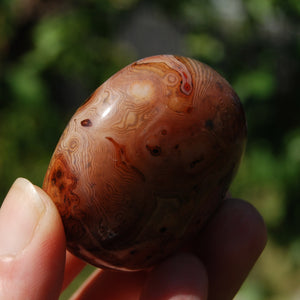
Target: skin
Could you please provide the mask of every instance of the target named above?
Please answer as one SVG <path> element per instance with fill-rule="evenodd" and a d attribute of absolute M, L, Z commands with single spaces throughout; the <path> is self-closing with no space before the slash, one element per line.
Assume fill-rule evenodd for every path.
<path fill-rule="evenodd" d="M 232 299 L 237 292 L 265 246 L 267 238 L 266 230 L 263 220 L 254 207 L 242 200 L 228 198 L 224 201 L 205 227 L 197 237 L 183 249 L 149 271 L 135 272 L 122 272 L 97 270 L 76 292 L 72 299 L 143 300 L 175 300 Z M 13 185 L 5 199 L 0 211 L 0 299 L 58 299 L 60 293 L 77 275 L 83 267 L 85 263 L 67 252 L 64 231 L 60 216 L 53 202 L 45 192 L 24 179 L 18 179 Z"/>

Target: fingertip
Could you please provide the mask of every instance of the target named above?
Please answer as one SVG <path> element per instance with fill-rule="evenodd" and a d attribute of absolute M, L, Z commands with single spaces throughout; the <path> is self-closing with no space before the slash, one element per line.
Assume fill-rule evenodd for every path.
<path fill-rule="evenodd" d="M 188 253 L 179 253 L 167 259 L 158 266 L 152 271 L 150 273 L 147 281 L 145 285 L 141 296 L 141 300 L 167 300 L 171 299 L 174 300 L 178 299 L 187 300 L 202 300 L 207 299 L 208 287 L 208 283 L 206 271 L 202 263 L 195 255 Z"/>
<path fill-rule="evenodd" d="M 25 249 L 32 240 L 36 230 L 46 209 L 45 203 L 39 196 L 32 184 L 27 180 L 23 178 L 18 178 L 13 184 L 3 202 L 0 213 L 0 258 L 6 260 L 13 259 Z"/>
<path fill-rule="evenodd" d="M 40 189 L 24 178 L 21 178 L 16 180 L 5 199 L 0 215 L 0 241 L 2 241 L 0 247 L 0 281 L 5 288 L 1 289 L 0 294 L 0 299 L 42 299 L 57 298 L 60 291 L 63 278 L 65 257 L 65 237 L 62 222 L 58 212 L 50 197 Z M 6 226 L 5 230 L 1 230 Z"/>

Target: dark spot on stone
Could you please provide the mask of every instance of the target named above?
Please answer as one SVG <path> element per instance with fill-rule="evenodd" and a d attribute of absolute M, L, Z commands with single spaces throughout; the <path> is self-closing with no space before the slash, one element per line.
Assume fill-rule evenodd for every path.
<path fill-rule="evenodd" d="M 146 260 L 150 260 L 152 257 L 152 255 L 148 255 L 146 258 Z"/>
<path fill-rule="evenodd" d="M 188 107 L 187 109 L 187 113 L 191 113 L 193 111 L 193 107 Z"/>
<path fill-rule="evenodd" d="M 91 127 L 92 125 L 92 123 L 90 119 L 86 119 L 81 121 L 81 125 L 85 127 Z"/>
<path fill-rule="evenodd" d="M 130 253 L 130 255 L 135 255 L 137 252 L 137 250 L 131 250 Z"/>
<path fill-rule="evenodd" d="M 179 144 L 177 144 L 174 146 L 174 150 L 175 148 L 176 150 L 179 148 Z"/>
<path fill-rule="evenodd" d="M 222 82 L 221 84 L 218 80 L 216 83 L 216 87 L 221 91 L 223 91 L 223 87 Z"/>
<path fill-rule="evenodd" d="M 61 169 L 58 169 L 57 171 L 53 173 L 51 180 L 52 184 L 55 185 L 58 179 L 59 180 L 63 175 L 63 171 L 62 173 Z"/>
<path fill-rule="evenodd" d="M 198 225 L 202 222 L 202 218 L 200 218 L 196 220 L 196 224 Z"/>
<path fill-rule="evenodd" d="M 147 150 L 151 153 L 152 156 L 159 156 L 161 153 L 161 147 L 157 146 L 152 146 L 146 145 Z"/>
<path fill-rule="evenodd" d="M 196 191 L 200 188 L 199 187 L 196 183 L 192 188 L 192 190 Z"/>
<path fill-rule="evenodd" d="M 211 119 L 208 119 L 207 121 L 206 119 L 205 126 L 208 130 L 213 130 L 214 128 L 214 124 L 212 120 Z"/>
<path fill-rule="evenodd" d="M 61 178 L 62 176 L 62 172 L 59 168 L 59 170 L 57 170 L 56 174 L 56 178 Z"/>
<path fill-rule="evenodd" d="M 204 156 L 199 157 L 201 158 L 195 160 L 191 162 L 190 167 L 190 168 L 194 168 L 197 164 L 201 163 L 204 159 Z"/>
<path fill-rule="evenodd" d="M 66 196 L 68 195 L 64 195 L 63 201 L 65 205 L 69 205 L 70 203 L 70 201 L 68 197 Z"/>
<path fill-rule="evenodd" d="M 167 228 L 165 227 L 161 227 L 159 231 L 161 232 L 159 233 L 163 233 L 166 232 Z"/>
<path fill-rule="evenodd" d="M 240 108 L 241 107 L 241 103 L 239 98 L 237 94 L 235 93 L 234 92 L 232 97 L 234 101 L 234 104 Z"/>
<path fill-rule="evenodd" d="M 63 183 L 61 185 L 60 183 L 59 190 L 62 191 L 66 188 L 65 187 Z"/>
<path fill-rule="evenodd" d="M 194 160 L 196 161 L 191 162 L 190 167 L 193 168 L 197 165 L 195 164 L 197 164 L 201 161 L 197 160 Z"/>
<path fill-rule="evenodd" d="M 161 129 L 161 134 L 163 135 L 167 135 L 167 130 L 163 129 L 162 131 Z"/>

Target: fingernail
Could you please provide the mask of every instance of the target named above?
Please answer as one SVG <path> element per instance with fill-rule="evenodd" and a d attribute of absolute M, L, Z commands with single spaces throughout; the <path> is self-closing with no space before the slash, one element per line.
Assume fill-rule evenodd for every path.
<path fill-rule="evenodd" d="M 23 178 L 19 178 L 14 183 L 8 193 L 0 209 L 0 259 L 12 259 L 25 249 L 27 245 L 29 245 L 34 235 L 34 233 L 40 221 L 41 217 L 45 210 L 45 204 L 32 184 L 27 180 Z"/>

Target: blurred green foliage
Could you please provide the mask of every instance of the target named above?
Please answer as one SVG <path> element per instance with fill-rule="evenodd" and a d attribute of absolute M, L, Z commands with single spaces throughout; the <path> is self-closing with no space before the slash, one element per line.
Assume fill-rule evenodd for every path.
<path fill-rule="evenodd" d="M 112 0 L 42 1 L 2 0 L 0 4 L 0 194 L 3 199 L 13 181 L 20 176 L 28 178 L 40 186 L 51 155 L 62 131 L 73 112 L 94 89 L 115 72 L 134 60 L 146 55 L 165 53 L 172 53 L 190 56 L 205 62 L 216 69 L 233 85 L 242 100 L 247 116 L 249 133 L 247 150 L 238 175 L 232 187 L 232 194 L 252 202 L 263 215 L 269 230 L 270 239 L 266 250 L 236 299 L 299 299 L 300 265 L 300 191 L 299 187 L 300 167 L 300 128 L 299 115 L 300 41 L 300 2 L 296 0 L 214 0 L 202 1 L 192 0 L 178 1 L 156 0 L 152 1 L 132 0 Z"/>

